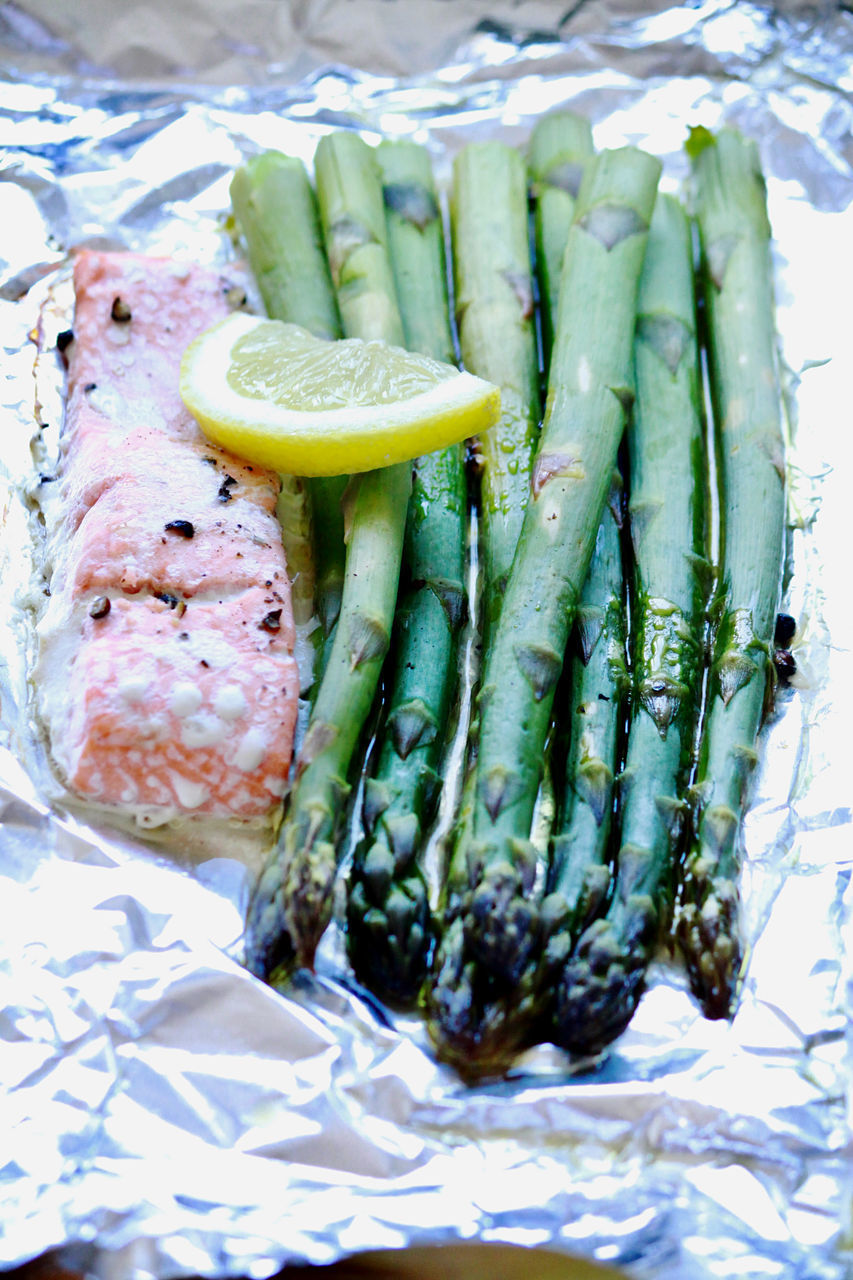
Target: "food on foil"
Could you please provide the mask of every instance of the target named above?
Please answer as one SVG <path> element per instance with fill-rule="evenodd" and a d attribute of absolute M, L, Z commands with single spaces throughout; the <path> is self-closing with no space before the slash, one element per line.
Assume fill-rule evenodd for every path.
<path fill-rule="evenodd" d="M 551 1039 L 570 1047 L 563 1020 L 556 1017 L 556 999 L 565 982 L 567 961 L 580 934 L 613 901 L 610 850 L 614 812 L 614 792 L 629 685 L 626 642 L 627 622 L 623 585 L 622 540 L 625 522 L 623 482 L 617 467 L 603 513 L 578 607 L 575 641 L 568 656 L 567 697 L 559 700 L 556 716 L 561 726 L 558 763 L 553 772 L 556 800 L 548 878 L 548 938 L 544 948 L 542 983 L 551 996 L 545 1017 Z M 535 199 L 534 217 L 545 364 L 547 368 L 557 326 L 563 257 L 585 164 L 592 155 L 591 131 L 585 121 L 566 111 L 542 117 L 532 132 L 528 158 Z M 592 1044 L 593 1019 L 583 1018 L 584 1048 Z M 654 221 L 644 270 L 647 275 L 656 240 Z M 639 421 L 637 404 L 633 429 L 636 437 Z M 641 317 L 644 311 L 642 297 L 637 305 Z"/>
<path fill-rule="evenodd" d="M 769 225 L 757 148 L 732 131 L 724 129 L 715 139 L 704 129 L 692 133 L 690 147 L 696 181 L 696 216 L 702 247 L 703 294 L 707 313 L 710 382 L 719 451 L 722 529 L 717 588 L 710 610 L 714 633 L 707 715 L 694 787 L 699 803 L 699 819 L 688 852 L 678 930 L 694 991 L 711 1017 L 728 1013 L 742 958 L 737 919 L 738 835 L 748 779 L 757 761 L 755 742 L 765 705 L 772 660 L 786 525 L 785 460 L 779 387 L 777 383 Z"/>
<path fill-rule="evenodd" d="M 479 703 L 479 741 L 472 791 L 472 812 L 451 862 L 446 915 L 428 995 L 431 1023 L 440 1053 L 470 1070 L 472 1063 L 492 1072 L 528 1041 L 542 1001 L 540 976 L 545 874 L 541 849 L 530 840 L 554 698 L 579 597 L 606 502 L 630 404 L 637 291 L 661 166 L 654 158 L 633 148 L 602 153 L 589 167 L 581 186 L 565 250 L 556 333 L 550 360 L 547 402 L 524 520 L 497 624 L 487 639 Z"/>
<path fill-rule="evenodd" d="M 704 595 L 710 578 L 705 550 L 703 475 L 706 467 L 695 316 L 691 230 L 684 209 L 673 196 L 658 195 L 639 290 L 634 353 L 636 394 L 628 442 L 629 523 L 633 564 L 630 720 L 619 780 L 621 803 L 618 846 L 604 894 L 596 882 L 594 898 L 585 882 L 588 851 L 569 838 L 559 845 L 558 890 L 546 906 L 550 920 L 560 923 L 548 940 L 553 981 L 551 1039 L 574 1052 L 593 1052 L 616 1037 L 633 1015 L 669 904 L 677 844 L 681 837 L 700 698 Z M 602 618 L 612 611 L 618 619 L 613 631 L 621 641 L 621 566 L 618 587 L 610 577 L 599 600 L 590 603 Z M 612 660 L 620 686 L 625 680 L 624 649 Z M 586 773 L 583 784 L 593 793 L 597 774 Z M 613 526 L 606 513 L 602 529 Z M 604 683 L 605 697 L 616 696 Z M 597 643 L 610 639 L 605 630 Z"/>
<path fill-rule="evenodd" d="M 185 344 L 229 308 L 229 283 L 212 270 L 133 254 L 82 251 L 76 256 L 73 341 L 66 347 L 68 382 L 63 457 L 55 500 L 48 510 L 47 561 L 51 594 L 39 627 L 39 653 L 34 681 L 54 763 L 72 793 L 153 827 L 186 815 L 269 820 L 279 807 L 291 756 L 298 695 L 290 589 L 275 509 L 278 487 L 275 478 L 206 442 L 178 395 L 178 364 Z"/>
<path fill-rule="evenodd" d="M 317 945 L 330 919 L 345 808 L 356 750 L 370 714 L 392 631 L 412 479 L 411 465 L 402 462 L 360 475 L 347 495 L 348 534 L 344 580 L 339 615 L 312 706 L 311 715 L 276 848 L 261 877 L 250 905 L 247 926 L 247 960 L 252 971 L 266 976 L 279 967 L 313 963 Z M 380 174 L 372 150 L 355 133 L 334 133 L 323 139 L 317 149 L 316 172 L 319 209 L 344 335 L 406 345 L 388 253 L 385 212 Z M 325 288 L 326 277 L 318 271 L 316 288 Z"/>
<path fill-rule="evenodd" d="M 369 146 L 353 132 L 330 133 L 317 147 L 315 194 L 302 162 L 270 152 L 247 161 L 232 180 L 233 206 L 271 321 L 232 312 L 243 301 L 215 271 L 127 253 L 79 252 L 61 474 L 47 515 L 50 597 L 40 622 L 36 687 L 56 769 L 73 794 L 151 827 L 189 816 L 274 822 L 287 787 L 284 817 L 248 908 L 245 960 L 253 973 L 278 980 L 313 958 L 332 915 L 338 871 L 350 845 L 345 926 L 355 976 L 395 1006 L 422 1003 L 437 1053 L 469 1076 L 504 1072 L 523 1049 L 547 1039 L 577 1055 L 599 1052 L 629 1024 L 650 962 L 671 921 L 697 995 L 709 1017 L 730 1013 L 743 958 L 737 931 L 736 850 L 749 770 L 770 682 L 784 534 L 784 459 L 774 358 L 769 233 L 755 146 L 731 130 L 691 138 L 719 487 L 719 544 L 713 547 L 690 222 L 677 198 L 658 193 L 659 161 L 633 147 L 594 155 L 586 121 L 557 112 L 536 126 L 527 158 L 503 143 L 468 144 L 455 159 L 450 197 L 454 303 L 448 297 L 442 216 L 427 151 L 411 141 Z M 368 400 L 392 398 L 405 347 L 447 367 L 454 358 L 453 305 L 465 373 L 501 387 L 501 417 L 494 429 L 495 390 L 478 382 L 479 419 L 458 398 L 451 413 L 477 440 L 363 472 L 355 449 L 297 432 L 328 474 L 280 478 L 295 507 L 310 506 L 316 563 L 305 571 L 318 623 L 308 725 L 291 775 L 298 686 L 279 477 L 205 439 L 198 428 L 227 417 L 214 392 L 243 377 L 242 415 L 223 441 L 255 457 L 255 437 L 273 442 L 280 413 L 323 416 L 352 372 L 339 338 L 357 338 Z M 459 634 L 469 611 L 482 645 L 473 714 L 467 716 Z M 465 543 L 474 527 L 480 542 L 481 584 L 469 600 Z M 441 774 L 452 748 L 463 765 L 441 790 Z M 528 186 L 534 198 L 535 252 L 528 237 Z M 547 388 L 543 420 L 538 368 L 540 352 Z M 441 443 L 424 415 L 420 439 Z"/>
<path fill-rule="evenodd" d="M 464 450 L 459 444 L 417 458 L 414 468 L 401 582 L 392 640 L 393 665 L 385 715 L 374 748 L 376 765 L 366 783 L 363 810 L 364 835 L 354 852 L 347 893 L 347 949 L 357 978 L 392 1003 L 413 1003 L 425 980 L 433 936 L 426 856 L 428 836 L 440 796 L 440 769 L 447 725 L 457 690 L 460 634 L 466 611 L 466 556 L 468 497 Z M 428 153 L 415 142 L 399 140 L 382 142 L 378 149 L 387 215 L 389 250 L 407 343 L 413 349 L 447 362 L 456 359 L 450 321 L 443 224 Z"/>
<path fill-rule="evenodd" d="M 735 851 L 757 731 L 774 675 L 771 655 L 783 560 L 784 460 L 773 350 L 772 280 L 763 185 L 754 145 L 732 130 L 691 139 L 702 256 L 719 495 L 710 495 L 690 221 L 676 197 L 657 193 L 659 162 L 632 147 L 594 156 L 587 124 L 560 112 L 539 122 L 524 170 L 520 155 L 501 143 L 471 144 L 456 157 L 450 202 L 456 315 L 463 362 L 501 387 L 504 412 L 495 433 L 470 451 L 466 486 L 456 449 L 418 462 L 412 503 L 410 467 L 363 475 L 348 493 L 344 587 L 331 606 L 317 580 L 322 649 L 310 720 L 279 838 L 250 905 L 246 957 L 254 973 L 279 978 L 313 956 L 331 916 L 335 879 L 356 822 L 346 915 L 349 953 L 358 977 L 391 1003 L 424 1003 L 437 1053 L 468 1075 L 502 1073 L 527 1046 L 548 1039 L 578 1055 L 599 1052 L 626 1027 L 639 1000 L 649 963 L 671 921 L 708 1016 L 729 1014 L 742 965 L 736 926 Z M 446 360 L 451 353 L 438 204 L 426 152 L 409 142 L 370 147 L 352 132 L 324 137 L 316 152 L 317 207 L 302 163 L 270 152 L 246 163 L 232 181 L 234 208 L 271 315 L 335 336 L 335 294 L 344 333 L 402 342 Z M 459 516 L 473 502 L 482 549 L 482 586 L 472 601 L 483 647 L 475 714 L 458 728 L 448 707 L 461 694 L 456 630 L 464 607 Z M 438 877 L 429 833 L 437 808 L 433 781 L 455 733 L 469 754 L 465 782 L 448 791 L 455 824 Z M 533 343 L 534 268 L 548 395 L 535 458 L 526 461 L 539 406 Z M 372 714 L 377 728 L 360 805 L 350 804 Z M 535 199 L 535 262 L 526 235 L 527 177 Z M 325 536 L 327 488 L 313 493 L 317 529 Z M 721 537 L 713 546 L 710 506 L 719 501 Z M 377 699 L 379 675 L 390 648 L 388 691 Z M 343 548 L 323 551 L 339 575 Z M 497 552 L 514 521 L 511 555 Z"/>

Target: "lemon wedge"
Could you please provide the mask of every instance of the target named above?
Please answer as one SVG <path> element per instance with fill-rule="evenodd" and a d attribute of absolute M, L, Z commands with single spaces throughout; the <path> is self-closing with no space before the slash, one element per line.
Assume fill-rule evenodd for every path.
<path fill-rule="evenodd" d="M 279 472 L 311 477 L 362 472 L 404 461 L 483 432 L 496 423 L 501 406 L 498 387 L 450 365 L 377 341 L 347 339 L 331 342 L 317 338 L 299 326 L 236 312 L 203 333 L 187 348 L 181 363 L 180 392 L 186 406 L 211 440 L 235 454 Z"/>

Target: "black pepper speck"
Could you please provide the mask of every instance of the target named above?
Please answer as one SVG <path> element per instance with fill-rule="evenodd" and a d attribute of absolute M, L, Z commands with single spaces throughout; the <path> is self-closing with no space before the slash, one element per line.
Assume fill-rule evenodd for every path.
<path fill-rule="evenodd" d="M 776 621 L 774 639 L 776 645 L 786 650 L 794 636 L 796 629 L 796 621 L 794 617 L 786 613 L 778 613 Z"/>
<path fill-rule="evenodd" d="M 120 296 L 116 296 L 113 300 L 111 310 L 111 319 L 117 323 L 126 323 L 130 322 L 132 315 L 130 307 Z"/>
<path fill-rule="evenodd" d="M 186 539 L 191 539 L 194 535 L 195 530 L 191 521 L 181 519 L 177 519 L 167 523 L 164 527 L 165 531 L 173 533 Z"/>
<path fill-rule="evenodd" d="M 165 592 L 154 592 L 155 598 L 168 605 L 171 610 L 175 611 L 178 617 L 182 617 L 186 610 L 186 603 L 173 594 Z"/>
<path fill-rule="evenodd" d="M 789 650 L 781 648 L 776 648 L 774 654 L 774 665 L 779 678 L 783 683 L 787 683 L 796 672 L 796 661 L 792 654 Z"/>
<path fill-rule="evenodd" d="M 259 625 L 259 629 L 262 629 L 274 633 L 279 631 L 281 627 L 281 621 L 282 609 L 272 610 L 266 614 Z"/>

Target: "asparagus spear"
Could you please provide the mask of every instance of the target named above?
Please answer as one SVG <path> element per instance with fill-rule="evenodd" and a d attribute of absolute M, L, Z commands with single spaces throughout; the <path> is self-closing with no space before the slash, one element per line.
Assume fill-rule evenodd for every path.
<path fill-rule="evenodd" d="M 608 857 L 618 742 L 627 677 L 625 659 L 625 627 L 621 546 L 622 480 L 616 472 L 579 604 L 568 684 L 568 748 L 551 850 L 545 930 L 547 940 L 547 971 L 563 968 L 576 932 L 602 908 L 609 885 Z M 589 123 L 570 112 L 560 111 L 541 118 L 532 132 L 528 159 L 536 202 L 534 214 L 543 344 L 547 366 L 556 325 L 563 258 L 583 170 L 593 153 Z"/>
<path fill-rule="evenodd" d="M 780 595 L 785 526 L 785 465 L 775 353 L 773 289 L 765 189 L 756 146 L 734 130 L 724 129 L 715 138 L 704 129 L 693 131 L 688 145 L 696 184 L 696 215 L 700 234 L 712 397 L 717 441 L 721 510 L 718 623 L 710 676 L 709 701 L 697 777 L 701 809 L 698 832 L 687 859 L 677 929 L 694 989 L 709 1017 L 727 1016 L 733 998 L 742 960 L 737 930 L 737 841 L 748 779 L 756 760 L 755 743 L 772 674 L 774 624 Z"/>
<path fill-rule="evenodd" d="M 526 173 L 522 157 L 515 149 L 496 141 L 466 145 L 455 159 L 451 213 L 456 317 L 463 363 L 468 370 L 498 384 L 501 389 L 501 420 L 477 442 L 480 474 L 481 549 L 483 568 L 483 623 L 486 634 L 496 620 L 520 532 L 538 434 L 540 399 L 528 226 Z"/>
<path fill-rule="evenodd" d="M 340 319 L 325 253 L 314 193 L 302 161 L 276 152 L 266 152 L 249 159 L 235 172 L 230 189 L 233 210 L 247 245 L 249 260 L 269 316 L 300 325 L 318 336 L 332 340 L 341 336 Z M 344 540 L 342 500 L 346 477 L 313 478 L 308 484 L 315 558 L 314 606 L 325 638 L 330 636 L 339 611 L 344 569 Z M 293 486 L 304 483 L 294 477 L 282 477 L 281 516 L 284 530 L 305 521 Z M 288 565 L 302 544 L 297 540 L 288 557 Z"/>
<path fill-rule="evenodd" d="M 317 693 L 274 857 L 264 870 L 250 908 L 247 935 L 248 964 L 254 972 L 269 976 L 277 966 L 312 965 L 316 947 L 330 918 L 332 891 L 337 865 L 336 842 L 340 818 L 348 792 L 351 761 L 371 707 L 390 637 L 397 592 L 408 501 L 411 488 L 411 466 L 399 464 L 355 477 L 349 497 L 346 567 L 340 614 L 328 661 Z M 331 270 L 346 335 L 403 344 L 403 333 L 387 251 L 385 217 L 380 176 L 373 151 L 355 133 L 339 132 L 322 138 L 315 159 L 319 204 Z"/>
<path fill-rule="evenodd" d="M 525 1021 L 536 1009 L 535 985 L 542 887 L 529 835 L 553 699 L 570 628 L 600 522 L 631 397 L 631 356 L 637 287 L 660 167 L 656 160 L 632 148 L 603 153 L 591 165 L 583 181 L 566 252 L 544 427 L 532 479 L 531 496 L 498 623 L 488 649 L 481 693 L 480 745 L 470 832 L 456 855 L 447 911 L 447 927 L 439 947 L 430 995 L 431 1026 L 440 1054 L 468 1069 L 500 1067 L 526 1033 Z"/>
<path fill-rule="evenodd" d="M 432 932 L 427 884 L 418 859 L 437 795 L 437 765 L 457 677 L 457 637 L 465 606 L 464 586 L 467 493 L 462 446 L 458 445 L 417 459 L 404 549 L 409 588 L 398 606 L 392 643 L 396 656 L 387 720 L 381 733 L 375 772 L 366 785 L 364 810 L 367 838 L 356 848 L 348 894 L 348 949 L 356 974 L 383 998 L 402 1003 L 415 999 L 425 977 Z M 450 363 L 455 357 L 450 321 L 442 219 L 436 196 L 428 153 L 420 145 L 404 140 L 380 143 L 377 153 L 383 177 L 390 254 L 408 347 Z"/>
<path fill-rule="evenodd" d="M 584 118 L 569 111 L 555 111 L 539 119 L 532 132 L 528 152 L 528 165 L 535 202 L 534 219 L 537 267 L 541 304 L 540 320 L 545 364 L 549 362 L 556 324 L 563 257 L 585 166 L 593 154 L 591 127 Z"/>
<path fill-rule="evenodd" d="M 636 403 L 628 434 L 630 465 L 630 523 L 634 552 L 632 706 L 626 765 L 621 781 L 622 803 L 621 833 L 613 893 L 606 915 L 585 929 L 556 987 L 551 1038 L 575 1052 L 600 1050 L 627 1026 L 641 994 L 645 974 L 671 894 L 673 864 L 682 815 L 679 797 L 689 775 L 698 705 L 704 612 L 700 581 L 704 542 L 702 493 L 703 433 L 695 323 L 691 230 L 682 206 L 672 197 L 659 194 L 653 217 L 639 295 L 635 353 Z"/>
<path fill-rule="evenodd" d="M 553 831 L 543 921 L 547 973 L 564 967 L 577 934 L 604 908 L 611 880 L 609 863 L 616 775 L 628 680 L 625 650 L 625 617 L 621 539 L 623 493 L 621 479 L 617 473 L 600 524 L 587 578 L 579 601 L 569 669 L 566 717 L 568 742 L 556 820 Z"/>
<path fill-rule="evenodd" d="M 482 569 L 481 631 L 486 639 L 496 625 L 524 516 L 537 440 L 541 404 L 536 341 L 525 166 L 519 151 L 498 142 L 466 145 L 454 161 L 451 218 L 456 320 L 463 363 L 470 370 L 501 386 L 501 421 L 475 443 L 479 483 L 479 544 Z M 465 875 L 456 853 L 466 847 L 472 812 L 473 773 L 466 776 L 445 895 L 452 904 L 455 882 Z M 453 1005 L 466 1017 L 469 1003 L 466 974 L 457 966 L 457 949 L 444 947 L 451 966 L 443 974 L 443 984 Z M 477 726 L 471 726 L 471 740 L 476 741 Z M 448 919 L 451 934 L 458 927 Z"/>

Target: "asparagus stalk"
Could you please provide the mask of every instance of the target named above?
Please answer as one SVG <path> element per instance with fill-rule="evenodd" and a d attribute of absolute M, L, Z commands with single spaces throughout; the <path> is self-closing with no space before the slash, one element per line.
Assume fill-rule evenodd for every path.
<path fill-rule="evenodd" d="M 275 854 L 261 876 L 250 910 L 247 937 L 248 962 L 254 972 L 270 976 L 276 967 L 312 966 L 316 947 L 330 919 L 339 821 L 348 795 L 351 762 L 371 707 L 389 641 L 397 593 L 408 500 L 411 489 L 411 466 L 399 464 L 355 477 L 350 494 L 346 567 L 340 613 L 328 661 L 317 693 Z M 333 279 L 346 335 L 403 344 L 403 333 L 387 251 L 385 217 L 380 176 L 374 153 L 355 133 L 328 134 L 318 145 L 315 161 L 319 205 Z"/>
<path fill-rule="evenodd" d="M 475 443 L 480 496 L 478 535 L 481 565 L 481 629 L 485 642 L 496 626 L 527 503 L 541 407 L 525 167 L 519 151 L 498 142 L 466 145 L 454 161 L 451 218 L 456 320 L 463 363 L 469 370 L 501 385 L 501 417 L 497 425 Z M 447 995 L 443 1017 L 467 1018 L 471 1002 L 461 949 L 445 946 L 441 984 Z M 454 885 L 466 876 L 459 854 L 467 845 L 473 808 L 474 777 L 470 771 L 466 778 L 444 894 L 447 906 L 454 902 Z M 446 940 L 459 929 L 459 923 L 448 917 Z M 475 742 L 478 728 L 472 726 L 471 735 Z"/>
<path fill-rule="evenodd" d="M 557 318 L 560 282 L 564 253 L 585 166 L 593 154 L 591 128 L 587 120 L 569 111 L 555 111 L 539 119 L 532 132 L 528 152 L 528 167 L 535 201 L 534 220 L 537 268 L 541 304 L 540 319 L 546 369 L 550 358 Z"/>
<path fill-rule="evenodd" d="M 487 635 L 496 620 L 521 528 L 538 434 L 540 398 L 528 225 L 526 172 L 522 156 L 514 149 L 495 141 L 467 145 L 455 159 L 451 214 L 456 316 L 463 365 L 470 371 L 501 386 L 501 418 L 477 443 L 480 477 L 480 514 L 484 630 Z"/>
<path fill-rule="evenodd" d="M 268 314 L 273 318 L 300 325 L 318 336 L 331 340 L 341 336 L 340 319 L 325 253 L 314 193 L 302 161 L 276 152 L 265 152 L 248 160 L 233 175 L 230 191 L 235 217 L 246 242 L 249 260 Z M 310 479 L 308 489 L 315 562 L 312 608 L 317 613 L 325 639 L 329 637 L 339 612 L 344 570 L 344 538 L 342 500 L 346 477 Z M 304 555 L 306 514 L 298 498 L 304 482 L 295 477 L 282 477 L 282 492 L 279 504 L 283 530 L 295 527 L 303 534 L 291 540 L 287 563 L 292 566 L 294 552 L 303 571 L 296 580 L 297 587 L 305 578 Z"/>
<path fill-rule="evenodd" d="M 319 143 L 315 157 L 316 178 L 321 217 L 333 281 L 346 336 L 367 340 L 378 339 L 400 346 L 404 344 L 404 332 L 388 250 L 386 221 L 380 169 L 374 151 L 355 133 L 341 131 L 325 136 Z"/>
<path fill-rule="evenodd" d="M 681 827 L 682 807 L 679 798 L 688 777 L 698 709 L 704 613 L 700 579 L 704 541 L 703 514 L 703 429 L 695 323 L 691 229 L 682 207 L 673 197 L 659 194 L 653 217 L 639 295 L 635 355 L 636 403 L 628 434 L 630 465 L 630 525 L 634 551 L 632 709 L 626 763 L 621 782 L 622 803 L 621 836 L 612 896 L 606 915 L 585 929 L 556 986 L 551 1039 L 574 1052 L 597 1052 L 625 1029 L 638 1003 L 646 970 L 671 899 L 674 856 Z"/>
<path fill-rule="evenodd" d="M 462 445 L 456 445 L 417 459 L 404 556 L 409 586 L 398 607 L 392 643 L 396 656 L 387 720 L 380 731 L 375 772 L 366 783 L 364 813 L 367 837 L 356 849 L 349 885 L 347 918 L 349 955 L 359 979 L 384 998 L 403 1004 L 415 999 L 424 981 L 432 938 L 431 911 L 420 856 L 437 795 L 437 766 L 457 678 L 457 639 L 465 605 L 464 585 L 467 496 Z M 382 142 L 376 152 L 382 171 L 390 253 L 408 347 L 450 363 L 456 358 L 450 323 L 442 220 L 427 151 L 414 142 Z"/>
<path fill-rule="evenodd" d="M 231 182 L 230 193 L 235 216 L 245 238 L 251 267 L 270 317 L 298 324 L 320 337 L 331 340 L 340 337 L 340 320 L 325 252 L 314 193 L 305 168 L 300 160 L 273 150 L 250 158 L 236 170 Z"/>
<path fill-rule="evenodd" d="M 561 669 L 568 636 L 604 507 L 632 394 L 632 345 L 637 288 L 660 167 L 656 159 L 627 147 L 598 156 L 583 179 L 566 253 L 543 433 L 532 477 L 531 496 L 498 623 L 488 649 L 481 693 L 480 745 L 470 833 L 456 854 L 447 910 L 447 927 L 439 947 L 430 995 L 431 1026 L 440 1054 L 469 1070 L 501 1068 L 526 1033 L 525 1020 L 535 1012 L 542 886 L 529 836 L 555 688 Z"/>
<path fill-rule="evenodd" d="M 694 131 L 688 144 L 696 187 L 696 213 L 702 249 L 702 267 L 721 500 L 721 545 L 716 635 L 696 787 L 701 807 L 697 834 L 687 858 L 677 930 L 694 990 L 709 1017 L 727 1016 L 734 996 L 742 958 L 737 922 L 738 834 L 748 780 L 756 760 L 755 744 L 772 674 L 774 624 L 780 596 L 785 528 L 785 466 L 776 365 L 770 235 L 764 182 L 755 145 L 733 130 L 723 129 L 715 138 L 705 130 Z"/>
<path fill-rule="evenodd" d="M 575 933 L 602 908 L 609 885 L 608 858 L 618 744 L 627 678 L 621 544 L 622 480 L 616 472 L 579 604 L 568 684 L 568 748 L 551 849 L 545 922 L 547 971 L 560 970 L 566 962 Z M 567 110 L 543 117 L 532 132 L 528 159 L 536 201 L 534 214 L 543 345 L 547 365 L 557 321 L 560 281 L 565 249 L 584 166 L 592 156 L 590 124 Z"/>
<path fill-rule="evenodd" d="M 611 881 L 609 864 L 616 776 L 628 680 L 625 649 L 625 618 L 621 538 L 623 494 L 621 480 L 617 473 L 600 524 L 589 570 L 578 605 L 568 682 L 566 719 L 568 742 L 557 816 L 553 831 L 543 919 L 546 972 L 558 971 L 565 965 L 576 935 L 604 908 Z"/>

